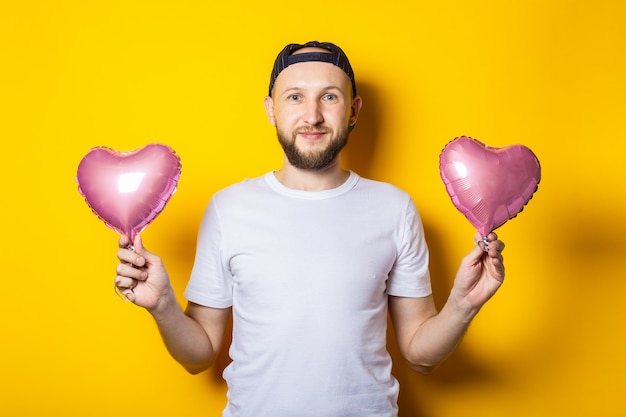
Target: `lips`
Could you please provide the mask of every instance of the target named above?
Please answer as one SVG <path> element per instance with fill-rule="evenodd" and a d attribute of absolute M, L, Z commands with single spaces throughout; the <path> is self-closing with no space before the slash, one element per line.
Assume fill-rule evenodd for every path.
<path fill-rule="evenodd" d="M 323 130 L 311 130 L 308 129 L 304 130 L 300 130 L 296 133 L 300 136 L 306 139 L 311 139 L 309 140 L 318 139 L 330 132 Z"/>

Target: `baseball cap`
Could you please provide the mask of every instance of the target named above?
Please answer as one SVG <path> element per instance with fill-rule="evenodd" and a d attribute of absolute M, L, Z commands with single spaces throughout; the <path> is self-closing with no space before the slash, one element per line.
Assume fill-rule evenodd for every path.
<path fill-rule="evenodd" d="M 313 61 L 326 62 L 333 64 L 343 70 L 347 75 L 351 81 L 353 94 L 356 96 L 356 85 L 353 70 L 346 55 L 341 48 L 334 44 L 329 42 L 310 41 L 304 44 L 288 44 L 278 55 L 275 61 L 271 74 L 269 86 L 269 96 L 271 96 L 273 87 L 276 79 L 281 72 L 287 67 L 296 63 Z M 328 50 L 330 52 L 310 52 L 293 55 L 295 51 L 308 47 L 315 47 Z"/>

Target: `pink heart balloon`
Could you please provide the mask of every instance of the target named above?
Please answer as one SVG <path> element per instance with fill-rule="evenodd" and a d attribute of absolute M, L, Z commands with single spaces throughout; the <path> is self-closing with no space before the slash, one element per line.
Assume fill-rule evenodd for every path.
<path fill-rule="evenodd" d="M 180 159 L 172 149 L 164 145 L 150 144 L 139 149 L 128 152 L 121 152 L 107 147 L 94 147 L 80 160 L 76 179 L 79 191 L 92 211 L 109 227 L 121 234 L 128 236 L 131 240 L 151 222 L 157 217 L 176 190 L 181 171 Z"/>
<path fill-rule="evenodd" d="M 538 159 L 530 149 L 522 145 L 514 145 L 501 148 L 490 147 L 472 138 L 463 136 L 456 138 L 445 146 L 440 156 L 440 173 L 449 195 L 454 205 L 484 237 L 521 212 L 536 191 L 541 178 L 541 169 Z"/>

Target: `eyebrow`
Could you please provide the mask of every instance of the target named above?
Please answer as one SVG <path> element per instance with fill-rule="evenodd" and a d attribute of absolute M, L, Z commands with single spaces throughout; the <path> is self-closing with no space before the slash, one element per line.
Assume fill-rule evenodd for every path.
<path fill-rule="evenodd" d="M 284 90 L 281 94 L 285 94 L 293 92 L 300 92 L 307 89 L 308 88 L 297 86 L 293 87 L 290 87 Z M 324 91 L 335 90 L 345 94 L 345 90 L 338 86 L 332 85 L 328 85 L 328 86 L 320 88 L 319 90 Z"/>

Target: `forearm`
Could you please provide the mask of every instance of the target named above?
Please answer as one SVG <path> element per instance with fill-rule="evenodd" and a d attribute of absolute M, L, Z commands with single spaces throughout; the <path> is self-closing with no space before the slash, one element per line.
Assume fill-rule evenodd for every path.
<path fill-rule="evenodd" d="M 439 313 L 426 320 L 414 335 L 407 349 L 406 357 L 413 369 L 421 373 L 429 373 L 450 355 L 460 343 L 467 331 L 475 312 L 468 311 L 457 304 L 452 295 Z"/>
<path fill-rule="evenodd" d="M 164 343 L 170 355 L 184 367 L 188 372 L 195 374 L 206 370 L 212 363 L 216 355 L 215 350 L 206 332 L 197 321 L 185 313 L 176 299 L 172 291 L 170 295 L 164 298 L 158 307 L 150 311 L 155 320 Z"/>
<path fill-rule="evenodd" d="M 451 354 L 464 336 L 471 321 L 477 311 L 453 290 L 448 300 L 442 309 L 438 313 L 431 296 L 417 299 L 410 298 L 390 297 L 390 310 L 401 352 L 414 370 L 424 374 L 430 373 L 434 368 Z"/>

